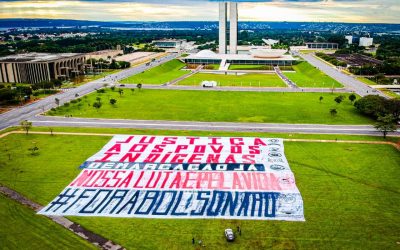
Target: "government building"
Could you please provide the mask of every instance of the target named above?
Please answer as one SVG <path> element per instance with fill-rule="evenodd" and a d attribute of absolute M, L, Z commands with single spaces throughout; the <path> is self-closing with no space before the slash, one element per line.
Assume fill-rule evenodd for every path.
<path fill-rule="evenodd" d="M 0 82 L 7 83 L 31 83 L 31 84 L 43 82 L 48 82 L 55 79 L 64 80 L 80 74 L 84 74 L 85 54 L 67 53 L 52 54 L 44 53 L 27 53 L 23 54 L 12 55 L 0 58 Z"/>

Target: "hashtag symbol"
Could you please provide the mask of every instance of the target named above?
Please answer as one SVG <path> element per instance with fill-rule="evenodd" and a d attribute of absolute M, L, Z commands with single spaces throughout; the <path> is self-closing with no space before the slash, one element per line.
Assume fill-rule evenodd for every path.
<path fill-rule="evenodd" d="M 64 193 L 62 193 L 55 199 L 49 204 L 51 204 L 46 210 L 46 212 L 55 207 L 55 206 L 59 206 L 52 211 L 53 212 L 57 212 L 58 209 L 63 206 L 67 204 L 70 200 L 75 198 L 77 193 L 78 189 L 74 189 L 72 193 L 71 190 L 73 189 L 70 188 L 66 189 Z"/>

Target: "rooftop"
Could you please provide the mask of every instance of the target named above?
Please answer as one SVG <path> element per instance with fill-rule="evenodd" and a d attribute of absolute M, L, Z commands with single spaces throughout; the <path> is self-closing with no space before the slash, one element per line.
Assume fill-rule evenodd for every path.
<path fill-rule="evenodd" d="M 279 60 L 292 61 L 297 60 L 290 55 L 283 54 L 278 57 L 264 57 L 266 58 L 253 56 L 252 54 L 218 54 L 213 52 L 209 50 L 204 50 L 202 51 L 201 51 L 196 54 L 192 54 L 186 57 L 185 59 L 204 59 L 225 60 L 262 60 L 269 61 L 273 60 L 274 61 Z"/>
<path fill-rule="evenodd" d="M 66 59 L 72 57 L 82 55 L 83 57 L 83 54 L 75 53 L 58 53 L 54 54 L 50 53 L 26 53 L 24 54 L 19 54 L 2 57 L 0 57 L 0 62 L 44 62 L 53 61 L 61 59 Z"/>

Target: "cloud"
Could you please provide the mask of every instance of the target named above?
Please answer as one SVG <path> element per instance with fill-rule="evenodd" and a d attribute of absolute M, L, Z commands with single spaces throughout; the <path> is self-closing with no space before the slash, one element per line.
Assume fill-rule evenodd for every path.
<path fill-rule="evenodd" d="M 166 20 L 175 21 L 183 20 L 194 21 L 201 20 L 216 21 L 218 17 L 218 9 L 217 4 L 222 0 L 57 0 L 0 0 L 0 18 L 46 18 L 81 19 L 106 21 L 162 21 Z M 398 15 L 399 9 L 398 0 L 278 0 L 233 0 L 240 3 L 239 12 L 239 20 L 270 21 L 315 21 L 358 22 L 379 22 L 396 23 L 400 22 Z"/>

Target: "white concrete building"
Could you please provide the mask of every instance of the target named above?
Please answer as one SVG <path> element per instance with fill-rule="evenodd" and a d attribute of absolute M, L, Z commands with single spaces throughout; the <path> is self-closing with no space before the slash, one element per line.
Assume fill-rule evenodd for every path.
<path fill-rule="evenodd" d="M 373 38 L 364 37 L 360 37 L 359 46 L 368 47 L 372 45 L 373 45 Z"/>
<path fill-rule="evenodd" d="M 266 39 L 262 39 L 264 43 L 270 46 L 274 45 L 280 42 L 278 41 L 280 40 Z"/>
<path fill-rule="evenodd" d="M 347 40 L 348 44 L 352 44 L 353 40 L 353 36 L 352 35 L 348 35 L 344 37 L 346 38 L 345 39 Z"/>
<path fill-rule="evenodd" d="M 228 12 L 228 2 L 220 2 L 219 5 L 219 53 L 223 54 L 227 54 L 227 48 L 228 44 L 227 40 Z M 229 2 L 229 19 L 230 23 L 229 30 L 230 28 L 229 37 L 229 50 L 231 54 L 237 54 L 237 49 L 238 27 L 238 3 L 234 2 Z"/>
<path fill-rule="evenodd" d="M 217 54 L 209 50 L 205 50 L 201 51 L 196 54 L 192 54 L 184 58 L 185 63 L 190 64 L 200 65 L 219 64 L 220 68 L 229 68 L 230 65 L 257 65 L 280 66 L 288 66 L 293 64 L 293 62 L 297 60 L 290 55 L 285 54 L 286 50 L 259 49 L 255 49 L 246 54 Z"/>

